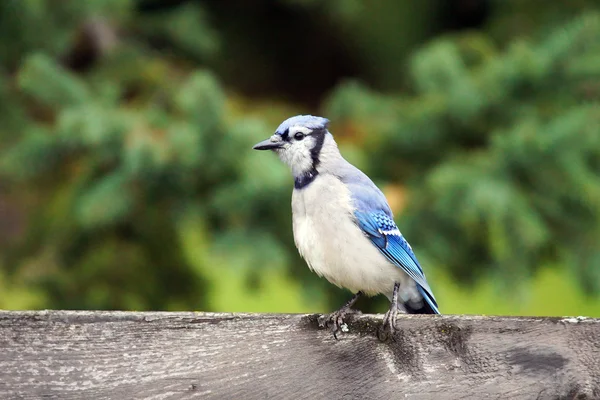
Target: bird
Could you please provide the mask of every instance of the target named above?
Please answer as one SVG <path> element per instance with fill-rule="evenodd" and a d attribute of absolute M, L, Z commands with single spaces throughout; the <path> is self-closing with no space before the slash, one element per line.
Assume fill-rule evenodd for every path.
<path fill-rule="evenodd" d="M 344 317 L 356 311 L 351 308 L 361 296 L 385 295 L 390 300 L 390 308 L 385 314 L 381 328 L 389 334 L 395 334 L 398 313 L 423 314 L 440 314 L 436 300 L 413 250 L 396 225 L 393 214 L 384 194 L 366 174 L 343 158 L 333 136 L 329 131 L 329 120 L 323 117 L 308 115 L 296 115 L 282 122 L 271 137 L 252 146 L 256 150 L 269 150 L 276 153 L 280 160 L 290 168 L 294 181 L 291 204 L 294 242 L 301 256 L 313 272 L 339 287 L 349 289 L 353 294 L 352 298 L 338 310 L 328 315 L 326 324 L 330 327 L 336 340 L 339 332 L 344 328 Z"/>

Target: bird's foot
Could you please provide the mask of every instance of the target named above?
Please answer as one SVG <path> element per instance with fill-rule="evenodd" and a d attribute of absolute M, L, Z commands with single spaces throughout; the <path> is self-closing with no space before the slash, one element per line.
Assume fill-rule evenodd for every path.
<path fill-rule="evenodd" d="M 328 315 L 321 316 L 319 319 L 319 326 L 323 328 L 326 327 L 330 328 L 333 335 L 336 340 L 338 340 L 338 334 L 341 332 L 347 332 L 348 330 L 347 324 L 344 322 L 344 318 L 349 314 L 356 314 L 361 312 L 345 306 L 338 310 Z"/>
<path fill-rule="evenodd" d="M 385 341 L 385 340 L 393 337 L 397 330 L 396 327 L 396 323 L 397 315 L 402 312 L 396 307 L 391 307 L 388 311 L 384 316 L 383 323 L 379 331 L 378 337 L 379 335 L 380 340 Z"/>
<path fill-rule="evenodd" d="M 388 311 L 384 316 L 383 323 L 378 333 L 379 340 L 385 341 L 390 338 L 393 338 L 396 331 L 396 322 L 397 316 L 401 311 L 401 306 L 398 301 L 398 295 L 399 285 L 397 282 L 394 286 L 390 307 Z"/>

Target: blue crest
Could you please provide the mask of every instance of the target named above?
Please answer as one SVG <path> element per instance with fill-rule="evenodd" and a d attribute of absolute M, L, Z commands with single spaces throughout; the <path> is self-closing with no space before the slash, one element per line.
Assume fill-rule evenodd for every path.
<path fill-rule="evenodd" d="M 300 115 L 291 117 L 286 120 L 280 124 L 275 133 L 279 135 L 283 135 L 288 132 L 290 127 L 298 125 L 306 127 L 312 130 L 317 129 L 325 129 L 329 123 L 328 119 L 321 117 L 309 115 Z"/>

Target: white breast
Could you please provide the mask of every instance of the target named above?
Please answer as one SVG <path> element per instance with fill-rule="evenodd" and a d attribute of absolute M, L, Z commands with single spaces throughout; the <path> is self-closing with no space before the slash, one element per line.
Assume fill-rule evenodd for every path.
<path fill-rule="evenodd" d="M 294 239 L 299 252 L 312 270 L 335 285 L 349 289 L 354 292 L 362 291 L 369 295 L 382 293 L 390 298 L 395 282 L 401 283 L 401 296 L 405 301 L 417 295 L 414 283 L 401 269 L 390 263 L 368 239 L 353 221 L 353 210 L 350 193 L 344 184 L 332 175 L 321 175 L 307 187 L 293 192 L 292 199 Z"/>

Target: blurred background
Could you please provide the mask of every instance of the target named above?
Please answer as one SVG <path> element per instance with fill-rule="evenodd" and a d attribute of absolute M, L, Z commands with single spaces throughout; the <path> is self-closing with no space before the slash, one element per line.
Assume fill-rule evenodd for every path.
<path fill-rule="evenodd" d="M 271 135 L 282 120 L 302 112 L 326 116 L 344 156 L 371 176 L 387 195 L 399 226 L 415 250 L 444 313 L 524 315 L 600 315 L 600 3 L 596 0 L 225 0 L 1 0 L 0 9 L 0 309 L 91 309 L 286 312 L 327 312 L 336 309 L 351 296 L 310 272 L 293 245 L 290 203 L 293 180 L 275 155 L 250 150 L 253 144 Z M 385 312 L 388 302 L 384 297 L 359 302 L 362 311 Z"/>

